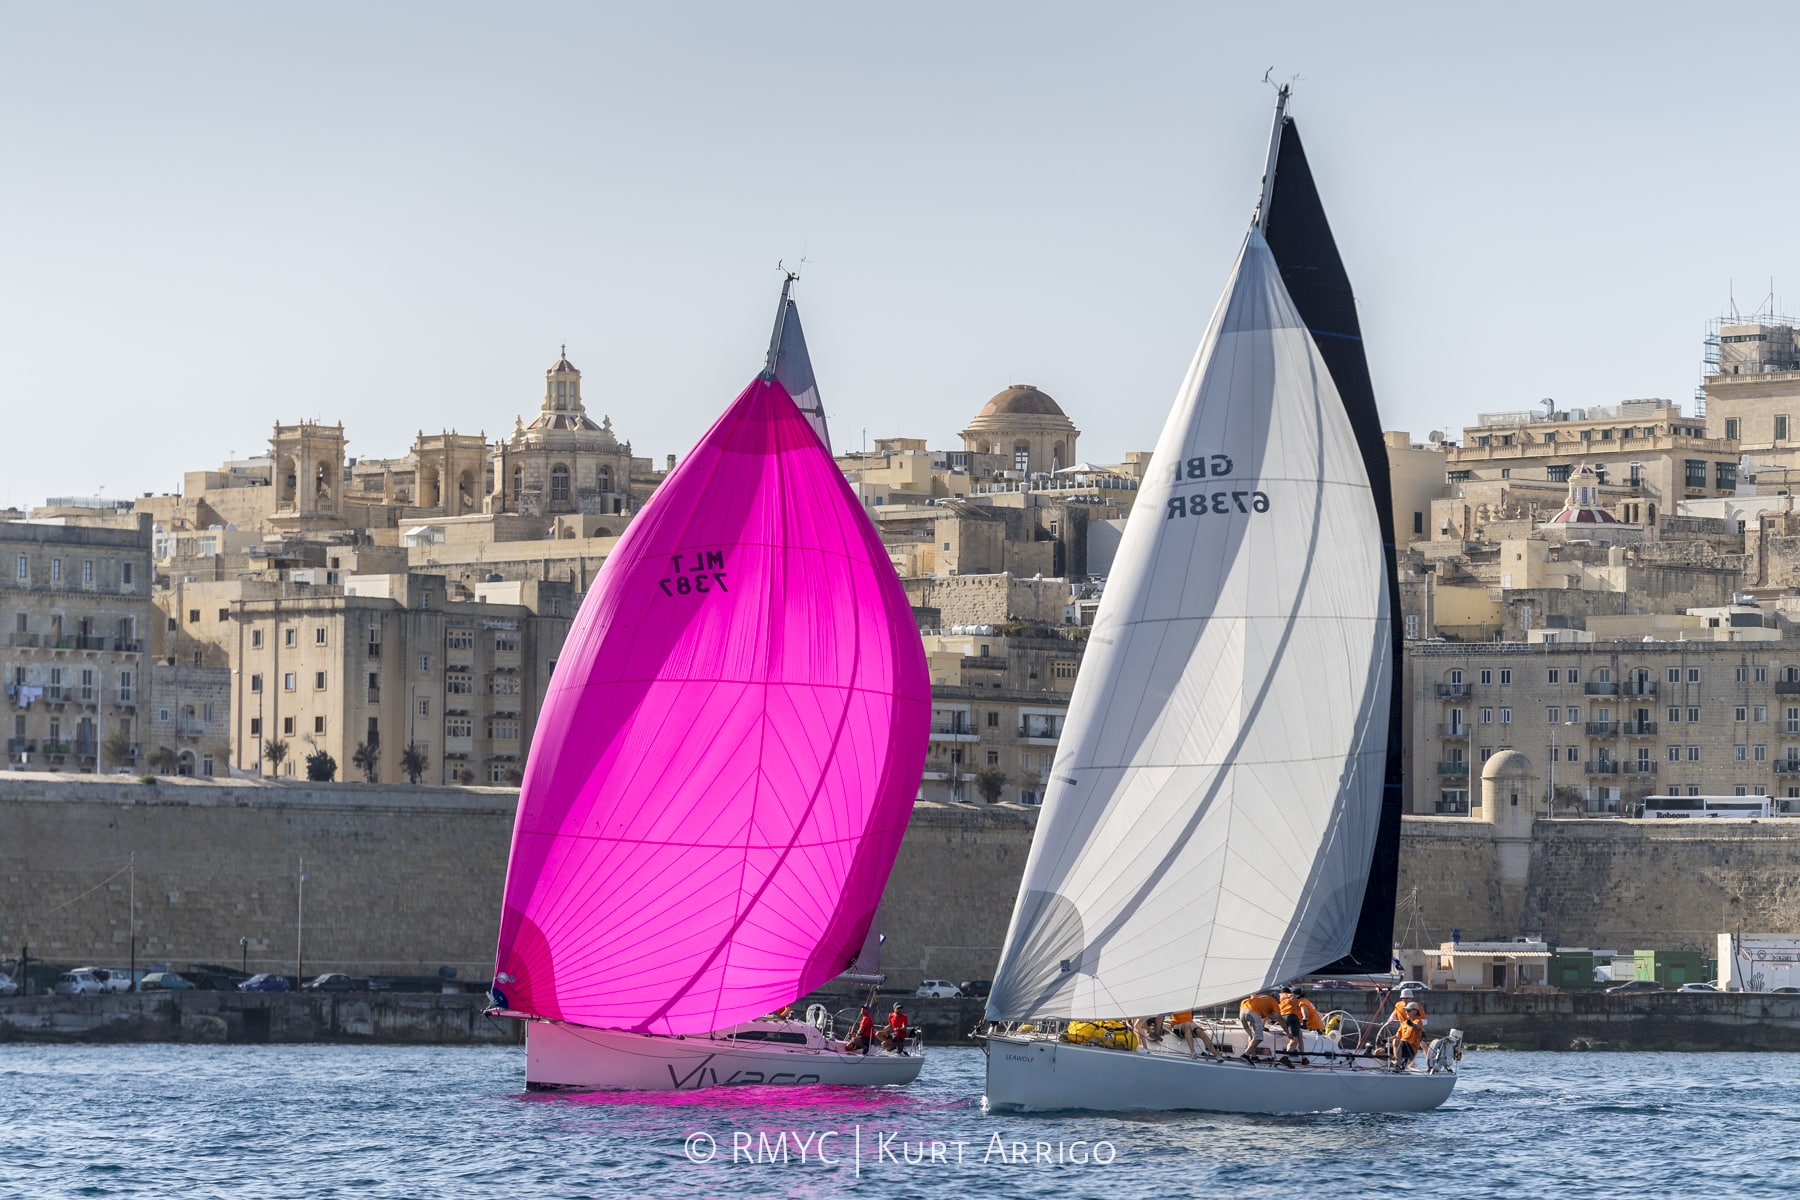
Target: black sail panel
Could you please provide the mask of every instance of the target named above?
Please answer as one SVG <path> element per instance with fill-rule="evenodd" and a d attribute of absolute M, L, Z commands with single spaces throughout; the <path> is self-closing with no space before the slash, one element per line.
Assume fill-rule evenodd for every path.
<path fill-rule="evenodd" d="M 1296 126 L 1291 118 L 1284 120 L 1276 160 L 1274 184 L 1263 223 L 1264 233 L 1285 285 L 1329 369 L 1356 435 L 1378 516 L 1388 575 L 1393 660 L 1385 785 L 1372 864 L 1351 949 L 1346 957 L 1319 969 L 1324 973 L 1384 972 L 1390 969 L 1402 811 L 1402 745 L 1401 680 L 1403 639 L 1391 490 L 1384 438 L 1365 355 L 1353 293 L 1313 179 Z"/>

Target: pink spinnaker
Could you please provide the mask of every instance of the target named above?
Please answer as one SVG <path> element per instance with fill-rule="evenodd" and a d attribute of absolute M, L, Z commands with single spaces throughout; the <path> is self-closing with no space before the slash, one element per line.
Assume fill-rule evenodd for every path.
<path fill-rule="evenodd" d="M 929 727 L 930 682 L 914 616 L 879 538 L 827 451 L 781 384 L 765 376 L 744 391 L 642 509 L 606 563 L 573 625 L 533 741 L 513 837 L 496 965 L 497 986 L 510 1010 L 597 1027 L 672 1035 L 716 1030 L 785 1005 L 844 971 L 860 950 L 899 848 L 922 773 Z"/>

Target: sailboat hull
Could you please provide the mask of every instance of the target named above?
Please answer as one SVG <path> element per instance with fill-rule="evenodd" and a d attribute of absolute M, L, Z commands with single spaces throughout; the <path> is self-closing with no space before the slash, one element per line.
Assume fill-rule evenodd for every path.
<path fill-rule="evenodd" d="M 725 1034 L 670 1037 L 589 1028 L 535 1019 L 527 1025 L 526 1084 L 532 1090 L 600 1091 L 605 1090 L 684 1091 L 733 1086 L 891 1085 L 913 1082 L 924 1065 L 920 1053 L 894 1054 L 879 1049 L 867 1054 L 845 1052 L 838 1043 L 811 1036 L 806 1044 L 749 1046 Z M 797 1022 L 785 1027 L 804 1032 L 808 1028 Z"/>
<path fill-rule="evenodd" d="M 1330 1111 L 1361 1112 L 1428 1111 L 1442 1105 L 1454 1089 L 1455 1073 L 1392 1072 L 1368 1059 L 1368 1066 L 1282 1068 L 1266 1062 L 1222 1061 L 1164 1053 L 1144 1054 L 1037 1038 L 989 1035 L 985 1105 L 991 1111 L 1037 1111 L 1067 1109 L 1098 1111 L 1163 1111 L 1186 1110 L 1264 1114 Z"/>

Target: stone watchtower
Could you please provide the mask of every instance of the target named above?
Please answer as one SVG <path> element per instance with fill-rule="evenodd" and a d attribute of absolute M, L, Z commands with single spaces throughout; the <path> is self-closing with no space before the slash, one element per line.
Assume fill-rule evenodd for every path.
<path fill-rule="evenodd" d="M 1480 818 L 1492 827 L 1494 840 L 1493 879 L 1498 894 L 1494 897 L 1500 926 L 1494 933 L 1507 939 L 1519 933 L 1531 859 L 1534 820 L 1549 814 L 1541 802 L 1534 765 L 1528 756 L 1516 750 L 1505 750 L 1491 756 L 1482 769 Z"/>
<path fill-rule="evenodd" d="M 1024 479 L 1035 473 L 1053 473 L 1076 463 L 1076 443 L 1080 433 L 1055 400 L 1031 384 L 1015 384 L 992 397 L 961 434 L 965 451 L 972 455 L 998 455 L 1007 461 L 1006 469 Z"/>

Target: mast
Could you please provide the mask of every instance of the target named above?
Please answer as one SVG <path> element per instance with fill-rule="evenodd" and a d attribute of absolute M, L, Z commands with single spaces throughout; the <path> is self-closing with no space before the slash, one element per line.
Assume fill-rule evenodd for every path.
<path fill-rule="evenodd" d="M 792 283 L 798 278 L 798 272 L 789 272 L 782 268 L 785 276 L 781 291 L 777 312 L 766 357 L 762 378 L 773 378 L 776 371 L 784 328 L 790 308 L 790 295 Z"/>
<path fill-rule="evenodd" d="M 1253 216 L 1252 227 L 1259 230 L 1264 230 L 1274 186 L 1286 106 L 1290 95 L 1290 86 L 1283 85 L 1278 88 L 1277 99 L 1259 200 Z"/>

